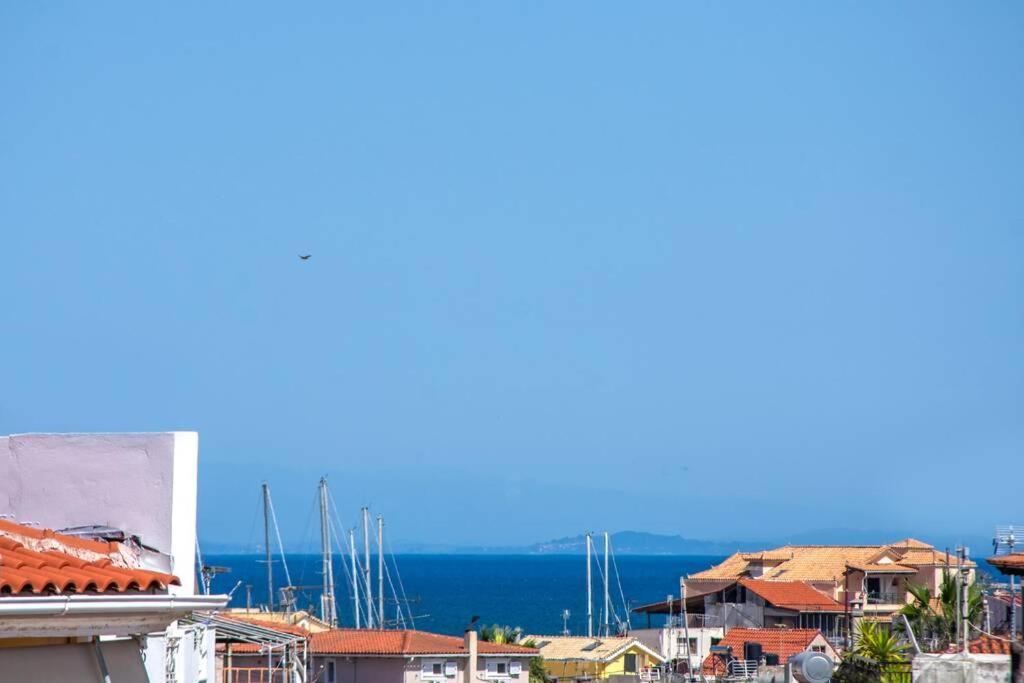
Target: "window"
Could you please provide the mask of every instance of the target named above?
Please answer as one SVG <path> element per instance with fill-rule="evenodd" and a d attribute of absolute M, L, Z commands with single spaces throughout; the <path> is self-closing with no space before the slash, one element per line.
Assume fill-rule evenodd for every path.
<path fill-rule="evenodd" d="M 445 678 L 445 663 L 441 660 L 424 660 L 421 666 L 421 679 L 430 680 L 441 680 Z"/>
<path fill-rule="evenodd" d="M 824 653 L 827 651 L 826 650 L 825 646 L 821 645 L 816 645 L 811 647 L 811 651 L 818 653 Z"/>
<path fill-rule="evenodd" d="M 510 673 L 509 660 L 491 660 L 487 661 L 486 670 L 486 677 L 500 679 L 508 678 Z"/>
<path fill-rule="evenodd" d="M 624 657 L 624 673 L 637 673 L 637 655 L 634 653 L 627 653 Z"/>
<path fill-rule="evenodd" d="M 327 664 L 326 679 L 327 683 L 335 683 L 336 678 L 335 666 L 335 662 L 331 659 Z"/>

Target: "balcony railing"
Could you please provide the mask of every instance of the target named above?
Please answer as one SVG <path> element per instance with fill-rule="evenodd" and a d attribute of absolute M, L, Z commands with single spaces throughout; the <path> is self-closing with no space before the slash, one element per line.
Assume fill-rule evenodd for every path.
<path fill-rule="evenodd" d="M 876 605 L 883 604 L 887 605 L 892 604 L 901 604 L 905 602 L 905 598 L 897 591 L 868 591 L 866 595 L 867 600 L 867 604 L 872 604 Z"/>
<path fill-rule="evenodd" d="M 721 628 L 723 624 L 720 615 L 714 614 L 687 614 L 685 626 L 689 628 Z M 667 622 L 668 626 L 674 628 L 684 628 L 683 615 L 673 615 Z"/>

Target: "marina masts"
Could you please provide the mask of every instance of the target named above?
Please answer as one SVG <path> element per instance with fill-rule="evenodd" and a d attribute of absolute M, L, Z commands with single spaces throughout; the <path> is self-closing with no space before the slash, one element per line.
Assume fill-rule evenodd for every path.
<path fill-rule="evenodd" d="M 352 590 L 353 597 L 354 619 L 355 629 L 361 628 L 361 613 L 359 599 L 359 576 L 357 568 L 357 561 L 355 539 L 355 528 L 349 530 L 349 540 L 351 564 Z"/>
<path fill-rule="evenodd" d="M 269 491 L 269 486 L 265 481 L 262 485 L 263 503 L 264 525 L 265 555 L 267 578 L 267 603 L 269 611 L 273 611 L 274 606 L 272 561 L 270 539 L 270 514 Z"/>
<path fill-rule="evenodd" d="M 321 618 L 332 627 L 337 625 L 337 617 L 334 586 L 332 550 L 328 511 L 328 492 L 326 479 L 321 477 L 319 485 L 321 526 L 321 540 L 323 585 L 321 599 Z"/>
<path fill-rule="evenodd" d="M 604 533 L 604 571 L 603 575 L 604 581 L 604 637 L 610 637 L 610 607 L 609 584 L 610 575 L 609 570 L 609 534 L 606 530 Z"/>
<path fill-rule="evenodd" d="M 382 515 L 378 514 L 377 521 L 377 539 L 378 561 L 378 593 L 377 597 L 378 601 L 378 628 L 384 628 L 385 623 L 384 604 L 384 564 L 383 533 L 384 523 Z"/>
<path fill-rule="evenodd" d="M 363 533 L 364 547 L 364 565 L 363 569 L 364 575 L 365 592 L 367 604 L 367 628 L 372 628 L 374 619 L 373 598 L 370 558 L 369 523 L 369 511 L 367 507 L 362 507 L 362 514 Z"/>
<path fill-rule="evenodd" d="M 592 591 L 591 545 L 592 545 L 591 533 L 589 531 L 585 537 L 586 546 L 587 578 L 587 631 L 588 637 L 593 637 Z"/>

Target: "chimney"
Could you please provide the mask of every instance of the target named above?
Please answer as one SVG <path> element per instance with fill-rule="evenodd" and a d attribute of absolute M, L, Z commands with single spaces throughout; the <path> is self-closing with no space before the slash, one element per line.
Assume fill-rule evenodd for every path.
<path fill-rule="evenodd" d="M 464 645 L 468 655 L 465 671 L 465 683 L 475 683 L 477 676 L 477 665 L 478 649 L 477 644 L 478 638 L 478 634 L 475 628 L 469 626 L 464 633 Z"/>

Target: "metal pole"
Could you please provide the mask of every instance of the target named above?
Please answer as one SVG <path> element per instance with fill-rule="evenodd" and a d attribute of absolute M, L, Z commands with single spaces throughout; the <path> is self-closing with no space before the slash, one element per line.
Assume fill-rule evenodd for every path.
<path fill-rule="evenodd" d="M 320 483 L 321 542 L 323 583 L 321 602 L 321 617 L 331 626 L 337 626 L 337 619 L 334 589 L 333 564 L 328 512 L 328 492 L 326 479 L 321 477 Z"/>
<path fill-rule="evenodd" d="M 361 628 L 361 613 L 359 599 L 359 587 L 355 538 L 355 529 L 349 529 L 349 540 L 351 564 L 352 590 L 353 597 L 354 619 L 355 629 Z"/>
<path fill-rule="evenodd" d="M 592 579 L 591 556 L 591 533 L 589 532 L 585 535 L 586 547 L 586 553 L 587 569 L 586 573 L 587 581 L 587 620 L 588 624 L 587 629 L 588 637 L 593 637 L 592 593 Z"/>
<path fill-rule="evenodd" d="M 374 619 L 372 583 L 370 561 L 369 522 L 369 512 L 367 507 L 363 507 L 362 511 L 364 550 L 364 577 L 367 605 L 367 627 L 372 629 Z"/>
<path fill-rule="evenodd" d="M 378 612 L 379 616 L 378 623 L 378 628 L 384 628 L 385 617 L 384 610 L 384 562 L 383 539 L 383 533 L 384 523 L 382 515 L 378 515 L 377 521 L 378 569 Z"/>
<path fill-rule="evenodd" d="M 274 594 L 273 581 L 272 558 L 270 540 L 270 519 L 269 486 L 265 481 L 262 485 L 263 498 L 265 557 L 267 568 L 267 600 L 268 610 L 272 612 L 274 608 Z"/>
<path fill-rule="evenodd" d="M 686 587 L 685 583 L 681 578 L 680 582 L 681 610 L 684 632 L 684 636 L 686 643 L 686 652 L 687 674 L 689 680 L 693 680 L 692 671 L 692 661 L 690 645 L 690 640 L 688 628 L 688 612 L 686 604 Z"/>
<path fill-rule="evenodd" d="M 971 624 L 970 622 L 969 588 L 968 577 L 970 572 L 969 563 L 969 548 L 963 547 L 961 550 L 962 554 L 961 585 L 961 615 L 963 623 L 962 636 L 963 653 L 969 653 L 968 641 L 969 642 Z"/>
<path fill-rule="evenodd" d="M 1011 574 L 1009 578 L 1010 596 L 1010 602 L 1011 606 L 1010 613 L 1011 620 L 1010 633 L 1011 642 L 1016 642 L 1017 638 L 1017 612 L 1016 589 L 1015 575 Z M 1012 525 L 1009 529 L 1008 542 L 1009 553 L 1013 555 L 1015 542 L 1015 538 Z"/>
<path fill-rule="evenodd" d="M 610 637 L 610 611 L 609 582 L 610 577 L 609 570 L 609 535 L 607 531 L 604 534 L 604 637 Z"/>

